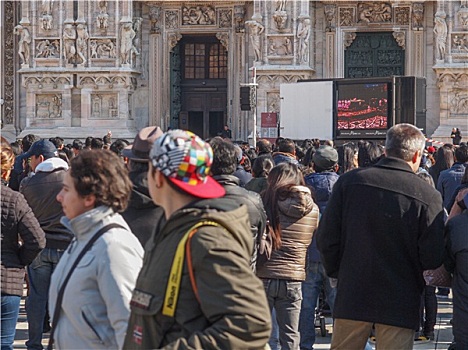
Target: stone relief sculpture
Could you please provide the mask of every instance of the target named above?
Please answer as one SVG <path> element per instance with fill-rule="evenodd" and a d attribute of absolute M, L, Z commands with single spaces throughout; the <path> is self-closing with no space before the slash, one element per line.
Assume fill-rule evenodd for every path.
<path fill-rule="evenodd" d="M 132 23 L 128 22 L 123 24 L 122 25 L 120 33 L 120 60 L 121 64 L 125 65 L 129 65 L 131 62 L 131 58 L 133 51 L 133 40 L 136 36 L 136 32 L 134 31 Z"/>
<path fill-rule="evenodd" d="M 109 59 L 116 58 L 116 47 L 115 43 L 113 39 L 96 39 L 90 41 L 91 57 L 92 58 L 104 58 Z"/>
<path fill-rule="evenodd" d="M 459 22 L 462 27 L 464 30 L 468 30 L 468 8 L 466 4 L 465 5 L 463 0 L 462 3 L 458 11 L 458 16 Z"/>
<path fill-rule="evenodd" d="M 64 28 L 63 34 L 62 39 L 63 37 L 64 54 L 65 60 L 67 64 L 72 64 L 75 62 L 73 62 L 76 52 L 76 47 L 75 47 L 77 35 L 74 26 L 71 24 L 66 24 Z"/>
<path fill-rule="evenodd" d="M 287 14 L 286 7 L 287 0 L 277 0 L 275 3 L 275 11 L 273 15 L 273 19 L 276 25 L 277 29 L 277 30 L 281 31 L 285 29 L 288 16 Z"/>
<path fill-rule="evenodd" d="M 326 27 L 326 31 L 332 31 L 334 27 L 333 24 L 335 17 L 336 10 L 336 6 L 334 5 L 325 5 L 324 9 L 326 21 L 327 22 Z"/>
<path fill-rule="evenodd" d="M 21 63 L 23 68 L 29 67 L 30 54 L 30 50 L 31 36 L 28 29 L 27 28 L 22 26 L 23 25 L 17 25 L 14 29 L 14 34 L 19 36 L 18 47 L 18 54 L 21 59 Z"/>
<path fill-rule="evenodd" d="M 176 11 L 166 11 L 165 14 L 165 24 L 166 28 L 171 29 L 173 29 L 178 28 L 179 16 L 178 12 Z"/>
<path fill-rule="evenodd" d="M 392 9 L 390 4 L 386 3 L 374 2 L 376 3 L 359 3 L 358 8 L 359 18 L 359 22 L 368 24 L 369 23 L 375 23 L 390 22 L 392 18 Z"/>
<path fill-rule="evenodd" d="M 356 33 L 352 32 L 347 32 L 344 34 L 343 43 L 344 47 L 347 48 L 352 44 L 356 37 Z"/>
<path fill-rule="evenodd" d="M 220 29 L 221 28 L 230 28 L 232 24 L 232 11 L 230 10 L 220 10 L 219 13 L 219 17 L 218 21 Z"/>
<path fill-rule="evenodd" d="M 149 17 L 151 25 L 151 30 L 150 28 L 151 33 L 160 33 L 160 29 L 158 25 L 158 24 L 160 20 L 161 7 L 157 6 L 151 6 L 150 9 L 149 13 Z"/>
<path fill-rule="evenodd" d="M 241 6 L 239 5 L 234 7 L 234 19 L 236 24 L 235 27 L 236 32 L 239 33 L 244 32 L 245 29 L 244 26 L 245 9 L 244 6 Z"/>
<path fill-rule="evenodd" d="M 136 17 L 135 19 L 134 17 L 133 27 L 134 33 L 135 31 L 135 36 L 133 40 L 132 50 L 132 59 L 137 57 L 134 56 L 139 56 L 140 54 L 139 47 L 140 49 L 140 39 L 141 27 L 143 20 L 144 19 L 140 17 Z M 133 62 L 135 63 L 135 59 Z"/>
<path fill-rule="evenodd" d="M 437 12 L 435 16 L 434 21 L 435 22 L 433 31 L 435 35 L 436 47 L 435 46 L 436 56 L 436 60 L 443 61 L 445 57 L 447 35 L 448 31 L 447 26 L 445 19 L 446 15 L 444 12 Z"/>
<path fill-rule="evenodd" d="M 424 5 L 421 3 L 414 3 L 413 6 L 412 10 L 413 14 L 413 28 L 418 29 L 419 29 L 423 28 L 424 12 Z"/>
<path fill-rule="evenodd" d="M 98 3 L 99 9 L 99 13 L 96 18 L 97 26 L 99 29 L 103 30 L 107 30 L 109 23 L 108 24 L 109 18 L 109 16 L 107 12 L 108 2 L 109 1 L 99 1 Z"/>
<path fill-rule="evenodd" d="M 177 32 L 178 33 L 170 33 L 168 36 L 168 38 L 169 48 L 172 53 L 173 48 L 177 45 L 178 41 L 182 38 L 182 35 L 181 34 Z"/>
<path fill-rule="evenodd" d="M 37 52 L 35 57 L 38 58 L 59 58 L 60 54 L 59 55 L 60 49 L 60 45 L 58 40 L 51 41 L 47 39 L 45 40 L 40 40 L 36 46 L 36 50 Z"/>
<path fill-rule="evenodd" d="M 269 50 L 268 52 L 270 56 L 274 56 L 277 55 L 277 47 L 275 41 L 272 39 L 270 39 L 269 42 L 269 47 L 268 45 Z"/>
<path fill-rule="evenodd" d="M 211 25 L 215 24 L 215 11 L 211 5 L 205 6 L 198 6 L 190 7 L 184 6 L 182 9 L 182 25 Z"/>
<path fill-rule="evenodd" d="M 218 33 L 217 32 L 216 37 L 221 43 L 225 49 L 227 52 L 228 50 L 229 41 L 229 37 L 228 33 Z"/>
<path fill-rule="evenodd" d="M 468 112 L 468 92 L 464 91 L 461 90 L 456 92 L 454 98 L 452 99 L 450 108 L 452 113 L 457 114 L 462 114 L 466 113 L 467 110 Z"/>
<path fill-rule="evenodd" d="M 53 95 L 49 94 L 42 95 L 36 95 L 36 118 L 61 118 L 62 106 L 62 98 L 60 94 Z"/>
<path fill-rule="evenodd" d="M 290 38 L 289 37 L 285 37 L 283 41 L 283 45 L 285 52 L 286 55 L 291 55 L 292 53 L 292 43 Z"/>
<path fill-rule="evenodd" d="M 340 26 L 351 26 L 354 22 L 354 9 L 352 8 L 340 8 L 339 11 L 340 12 L 339 16 L 339 20 Z"/>
<path fill-rule="evenodd" d="M 41 24 L 43 29 L 47 31 L 52 29 L 52 24 L 53 20 L 52 13 L 52 9 L 54 0 L 42 0 L 41 7 Z"/>
<path fill-rule="evenodd" d="M 250 37 L 255 56 L 254 61 L 255 62 L 262 62 L 261 37 L 265 29 L 265 28 L 262 24 L 257 21 L 253 20 L 249 20 L 251 21 L 246 21 L 245 24 L 249 27 L 250 33 Z"/>
<path fill-rule="evenodd" d="M 299 41 L 298 50 L 298 59 L 299 63 L 308 63 L 308 54 L 309 52 L 308 47 L 310 35 L 310 30 L 311 22 L 310 18 L 305 17 L 305 18 L 300 19 L 297 30 L 297 37 Z"/>
<path fill-rule="evenodd" d="M 405 6 L 400 6 L 402 7 L 396 7 L 395 10 L 395 23 L 399 25 L 408 25 L 410 22 L 410 8 Z"/>
<path fill-rule="evenodd" d="M 454 35 L 452 48 L 453 52 L 460 53 L 468 53 L 468 34 L 464 35 L 462 35 L 456 34 L 458 35 Z"/>
<path fill-rule="evenodd" d="M 395 39 L 398 45 L 404 49 L 405 49 L 406 40 L 405 33 L 401 31 L 395 31 L 397 32 L 393 32 L 393 36 Z"/>
<path fill-rule="evenodd" d="M 89 35 L 87 30 L 87 26 L 84 24 L 78 24 L 77 29 L 77 34 L 76 45 L 77 53 L 78 55 L 81 60 L 81 65 L 85 65 L 87 61 L 86 54 L 87 56 L 88 43 Z"/>

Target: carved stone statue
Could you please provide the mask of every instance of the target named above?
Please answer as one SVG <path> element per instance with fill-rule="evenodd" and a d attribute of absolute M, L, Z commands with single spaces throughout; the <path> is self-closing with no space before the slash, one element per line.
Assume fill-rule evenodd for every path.
<path fill-rule="evenodd" d="M 276 3 L 276 10 L 274 11 L 286 11 L 286 6 L 287 0 L 277 0 Z"/>
<path fill-rule="evenodd" d="M 299 23 L 297 33 L 297 38 L 299 39 L 298 54 L 298 58 L 300 63 L 307 63 L 308 61 L 308 46 L 310 35 L 310 30 L 311 22 L 309 18 L 303 18 Z"/>
<path fill-rule="evenodd" d="M 150 9 L 149 13 L 149 17 L 151 24 L 151 33 L 159 33 L 160 31 L 160 27 L 159 29 L 158 22 L 160 21 L 160 17 L 161 9 L 159 6 L 151 6 Z"/>
<path fill-rule="evenodd" d="M 248 21 L 244 23 L 249 27 L 250 31 L 250 37 L 254 51 L 255 57 L 254 61 L 257 62 L 262 62 L 261 38 L 261 36 L 265 30 L 264 26 L 260 23 L 256 21 L 252 20 Z"/>
<path fill-rule="evenodd" d="M 48 15 L 52 14 L 52 9 L 54 0 L 42 0 L 41 7 L 41 14 L 44 15 Z"/>
<path fill-rule="evenodd" d="M 107 12 L 108 2 L 109 1 L 99 1 L 99 3 L 98 3 L 100 11 L 96 18 L 97 23 L 97 27 L 100 29 L 105 30 L 108 28 L 108 22 L 109 16 Z"/>
<path fill-rule="evenodd" d="M 66 24 L 64 28 L 63 35 L 64 54 L 66 62 L 66 63 L 71 64 L 72 64 L 76 53 L 76 40 L 77 36 L 76 31 L 73 25 L 71 24 Z"/>
<path fill-rule="evenodd" d="M 280 31 L 284 29 L 285 29 L 287 20 L 287 12 L 285 11 L 276 11 L 273 16 L 277 29 Z"/>
<path fill-rule="evenodd" d="M 327 21 L 326 29 L 327 31 L 331 31 L 333 28 L 333 24 L 335 16 L 336 10 L 336 5 L 325 5 L 324 9 L 326 21 Z"/>
<path fill-rule="evenodd" d="M 413 4 L 413 27 L 418 29 L 423 27 L 424 11 L 424 5 L 420 3 L 417 3 Z"/>
<path fill-rule="evenodd" d="M 43 29 L 47 31 L 52 29 L 52 26 L 53 18 L 51 15 L 47 14 L 46 14 L 41 17 L 41 24 Z"/>
<path fill-rule="evenodd" d="M 447 35 L 448 31 L 447 26 L 445 19 L 446 16 L 445 13 L 437 12 L 434 20 L 435 22 L 433 31 L 435 35 L 436 43 L 436 60 L 444 60 L 445 56 Z"/>
<path fill-rule="evenodd" d="M 89 38 L 89 35 L 87 31 L 87 26 L 84 24 L 78 24 L 77 29 L 77 36 L 76 45 L 77 53 L 81 60 L 81 64 L 85 65 L 87 61 L 86 57 L 87 49 L 88 45 L 87 42 Z"/>
<path fill-rule="evenodd" d="M 133 40 L 136 36 L 136 32 L 134 31 L 133 26 L 131 22 L 127 23 L 124 23 L 121 28 L 120 39 L 120 58 L 121 64 L 130 64 L 133 46 Z"/>
<path fill-rule="evenodd" d="M 24 27 L 21 25 L 17 25 L 14 29 L 14 34 L 19 36 L 18 47 L 18 54 L 22 61 L 22 66 L 29 66 L 30 53 L 30 49 L 31 37 L 28 29 Z"/>

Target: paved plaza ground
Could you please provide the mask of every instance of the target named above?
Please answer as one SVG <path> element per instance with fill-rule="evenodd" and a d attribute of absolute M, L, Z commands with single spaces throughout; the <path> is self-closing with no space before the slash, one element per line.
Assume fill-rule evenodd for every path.
<path fill-rule="evenodd" d="M 447 349 L 452 341 L 452 328 L 450 324 L 450 320 L 452 317 L 452 298 L 444 299 L 438 298 L 438 313 L 437 322 L 435 330 L 435 340 L 423 342 L 424 343 L 415 342 L 414 349 L 422 350 L 437 349 Z M 21 305 L 14 345 L 14 349 L 26 349 L 25 343 L 28 338 L 27 327 L 27 322 L 23 298 Z M 321 338 L 319 329 L 317 329 L 317 341 L 313 349 L 330 349 L 331 334 L 333 333 L 332 321 L 331 317 L 326 319 L 327 329 L 327 336 Z M 48 333 L 43 336 L 43 346 L 47 347 L 48 337 Z M 375 349 L 375 344 L 372 345 Z"/>

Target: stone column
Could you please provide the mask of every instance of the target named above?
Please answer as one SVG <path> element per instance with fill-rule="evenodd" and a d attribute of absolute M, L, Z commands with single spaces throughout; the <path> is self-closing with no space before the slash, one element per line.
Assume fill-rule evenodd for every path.
<path fill-rule="evenodd" d="M 149 65 L 150 87 L 149 94 L 150 98 L 149 111 L 149 125 L 156 125 L 167 128 L 168 125 L 161 125 L 161 118 L 163 115 L 163 105 L 162 101 L 163 97 L 163 81 L 162 77 L 163 63 L 163 55 L 169 55 L 168 51 L 164 50 L 162 43 L 162 36 L 159 32 L 158 34 L 150 34 L 149 41 Z"/>

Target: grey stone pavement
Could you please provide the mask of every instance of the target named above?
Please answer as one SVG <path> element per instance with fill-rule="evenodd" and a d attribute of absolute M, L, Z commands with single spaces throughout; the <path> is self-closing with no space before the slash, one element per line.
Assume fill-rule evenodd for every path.
<path fill-rule="evenodd" d="M 452 317 L 452 298 L 444 299 L 438 298 L 438 312 L 437 323 L 435 329 L 435 340 L 423 342 L 424 343 L 415 342 L 413 349 L 423 350 L 436 349 L 447 349 L 452 341 L 452 328 L 450 324 L 450 320 Z M 28 338 L 26 313 L 24 307 L 24 297 L 21 302 L 20 312 L 17 325 L 14 345 L 14 349 L 26 349 L 25 343 Z M 333 330 L 331 318 L 326 318 L 327 336 L 321 338 L 319 328 L 317 331 L 316 344 L 314 345 L 314 349 L 329 349 L 330 347 L 331 335 Z M 48 340 L 48 333 L 43 336 L 43 346 L 47 348 Z M 374 349 L 376 344 L 372 344 Z"/>

